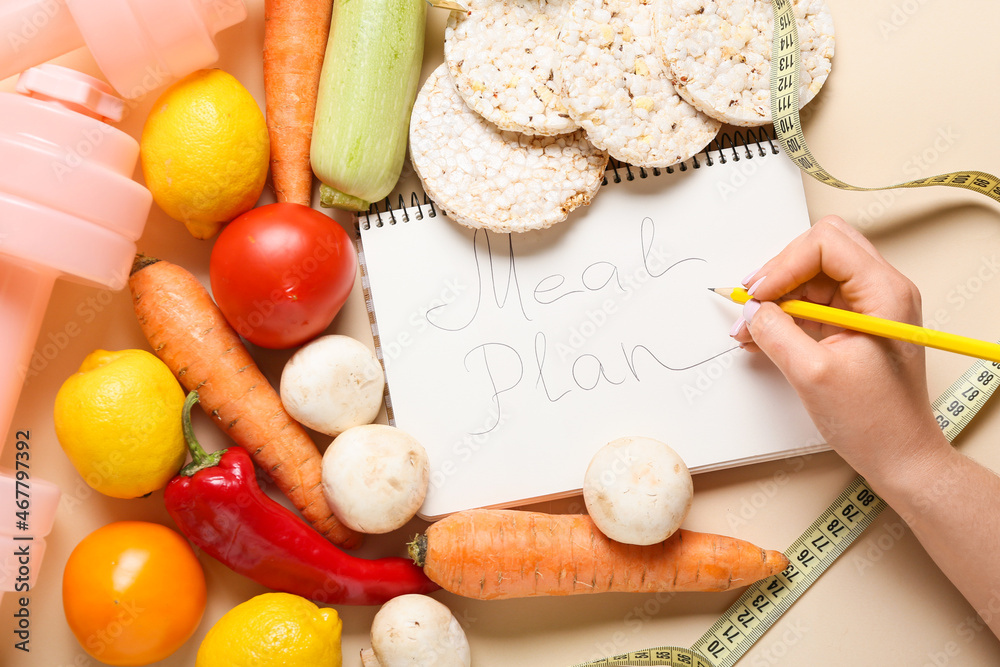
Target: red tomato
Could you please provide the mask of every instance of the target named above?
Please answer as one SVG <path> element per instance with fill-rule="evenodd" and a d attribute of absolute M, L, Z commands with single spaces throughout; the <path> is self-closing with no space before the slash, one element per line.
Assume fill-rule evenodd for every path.
<path fill-rule="evenodd" d="M 283 349 L 301 344 L 319 335 L 330 325 L 350 294 L 355 280 L 357 257 L 349 236 L 336 221 L 309 207 L 292 203 L 276 203 L 256 208 L 236 218 L 219 235 L 212 250 L 210 262 L 210 281 L 215 300 L 225 317 L 238 333 L 252 343 L 266 348 Z"/>

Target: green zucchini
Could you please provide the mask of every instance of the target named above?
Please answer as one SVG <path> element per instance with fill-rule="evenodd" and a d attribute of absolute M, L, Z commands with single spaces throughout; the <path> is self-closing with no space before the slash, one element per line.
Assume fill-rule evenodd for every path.
<path fill-rule="evenodd" d="M 358 210 L 365 210 L 370 202 L 379 201 L 390 193 L 399 179 L 407 145 L 409 120 L 418 86 L 423 54 L 427 3 L 423 0 L 335 0 L 330 31 L 320 80 L 311 146 L 311 162 L 314 173 L 323 184 L 321 195 L 323 205 Z"/>

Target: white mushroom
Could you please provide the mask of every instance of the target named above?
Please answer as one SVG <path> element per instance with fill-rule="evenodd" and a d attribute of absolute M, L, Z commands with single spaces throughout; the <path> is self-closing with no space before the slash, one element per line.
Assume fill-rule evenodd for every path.
<path fill-rule="evenodd" d="M 615 440 L 601 448 L 593 458 L 585 474 L 583 493 L 588 512 L 599 530 L 613 540 L 629 544 L 646 545 L 662 542 L 680 527 L 690 508 L 693 496 L 693 484 L 689 470 L 678 454 L 666 444 L 649 438 L 628 437 Z"/>
<path fill-rule="evenodd" d="M 455 617 L 445 605 L 428 596 L 416 594 L 407 594 L 392 599 L 383 605 L 374 618 L 371 630 L 372 649 L 377 662 L 364 662 L 366 667 L 370 664 L 386 667 L 471 667 L 471 652 L 465 633 Z M 371 658 L 362 651 L 363 658 Z"/>
<path fill-rule="evenodd" d="M 283 370 L 280 383 L 280 397 L 285 408 L 292 417 L 307 427 L 334 437 L 351 427 L 370 423 L 375 420 L 381 407 L 385 381 L 380 362 L 366 345 L 348 336 L 327 335 L 307 343 L 290 358 Z"/>
<path fill-rule="evenodd" d="M 381 534 L 400 528 L 412 518 L 423 503 L 429 484 L 429 463 L 425 449 L 415 438 L 400 429 L 380 424 L 371 424 L 350 428 L 337 437 L 329 446 L 323 456 L 322 469 L 322 483 L 324 494 L 331 508 L 340 521 L 352 529 L 369 534 Z"/>

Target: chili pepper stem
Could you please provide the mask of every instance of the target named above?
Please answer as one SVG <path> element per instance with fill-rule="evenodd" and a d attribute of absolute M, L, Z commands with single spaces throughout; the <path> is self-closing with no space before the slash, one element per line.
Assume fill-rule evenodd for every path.
<path fill-rule="evenodd" d="M 423 534 L 416 534 L 414 538 L 407 546 L 407 552 L 412 561 L 419 567 L 423 567 L 425 563 L 427 550 L 427 537 Z"/>
<path fill-rule="evenodd" d="M 182 410 L 182 431 L 189 450 L 192 456 L 192 462 L 184 466 L 179 474 L 186 476 L 191 476 L 203 469 L 217 465 L 226 450 L 220 450 L 208 455 L 195 436 L 191 422 L 191 407 L 200 400 L 197 391 L 193 389 L 186 397 Z"/>

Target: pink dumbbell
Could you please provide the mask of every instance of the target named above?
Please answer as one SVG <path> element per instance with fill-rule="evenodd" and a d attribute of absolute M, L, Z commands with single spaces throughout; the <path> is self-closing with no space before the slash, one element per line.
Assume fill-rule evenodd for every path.
<path fill-rule="evenodd" d="M 17 435 L 8 432 L 55 279 L 62 278 L 117 291 L 124 287 L 153 200 L 148 190 L 132 179 L 139 154 L 139 145 L 133 138 L 107 123 L 121 119 L 125 104 L 108 85 L 92 77 L 52 64 L 24 71 L 17 83 L 17 93 L 0 93 L 0 367 L 6 371 L 0 378 L 0 437 L 7 436 L 2 442 L 18 441 Z M 0 590 L 21 590 L 19 548 L 33 547 L 30 572 L 35 575 L 58 504 L 59 489 L 54 485 L 17 470 L 0 471 Z M 19 513 L 25 504 L 30 508 L 24 524 Z M 19 442 L 15 463 L 21 459 Z"/>
<path fill-rule="evenodd" d="M 80 47 L 87 46 L 101 69 L 116 90 L 126 98 L 138 98 L 168 82 L 214 63 L 219 56 L 214 40 L 216 33 L 246 19 L 247 13 L 242 0 L 4 0 L 0 10 L 0 80 Z"/>

